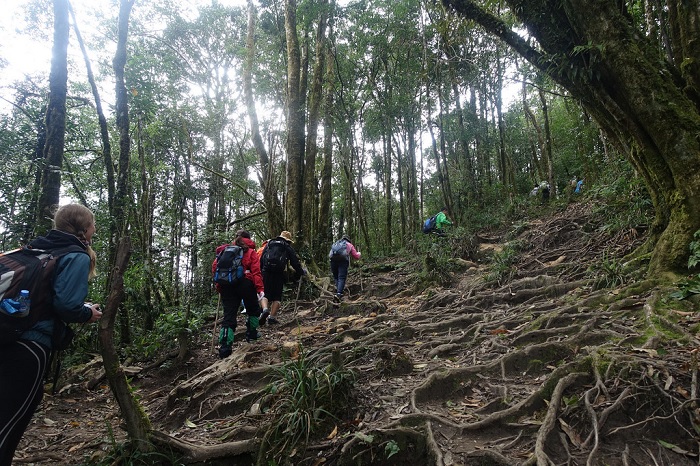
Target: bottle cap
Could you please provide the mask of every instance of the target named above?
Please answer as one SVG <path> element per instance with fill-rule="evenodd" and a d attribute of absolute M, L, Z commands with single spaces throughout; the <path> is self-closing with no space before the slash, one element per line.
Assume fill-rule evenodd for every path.
<path fill-rule="evenodd" d="M 20 292 L 20 296 L 24 296 L 25 297 L 29 296 L 29 290 L 21 290 Z"/>

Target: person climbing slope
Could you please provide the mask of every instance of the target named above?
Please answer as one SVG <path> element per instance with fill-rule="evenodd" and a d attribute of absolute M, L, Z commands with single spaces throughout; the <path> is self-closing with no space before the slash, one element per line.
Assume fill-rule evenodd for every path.
<path fill-rule="evenodd" d="M 230 245 L 225 244 L 218 247 L 216 251 L 217 256 L 212 265 L 215 286 L 221 297 L 224 313 L 219 336 L 219 357 L 222 359 L 231 356 L 235 330 L 237 326 L 237 312 L 242 299 L 246 309 L 246 339 L 249 343 L 258 339 L 259 317 L 261 313 L 259 303 L 265 296 L 263 283 L 260 271 L 260 261 L 255 248 L 255 244 L 246 230 L 239 230 Z M 234 256 L 230 264 L 226 264 L 228 270 L 222 270 L 223 260 L 230 261 L 225 254 Z"/>
<path fill-rule="evenodd" d="M 351 258 L 358 260 L 361 258 L 361 253 L 357 251 L 347 235 L 343 235 L 340 239 L 333 243 L 329 255 L 331 271 L 336 285 L 336 293 L 334 298 L 338 303 L 342 300 Z"/>
<path fill-rule="evenodd" d="M 291 246 L 293 242 L 291 233 L 288 231 L 282 231 L 278 237 L 268 241 L 260 260 L 263 279 L 266 292 L 266 296 L 269 302 L 269 313 L 265 310 L 260 318 L 260 325 L 264 325 L 267 322 L 274 324 L 278 323 L 277 315 L 281 305 L 284 284 L 287 278 L 287 267 L 289 263 L 295 270 L 298 277 L 306 275 L 306 271 L 302 266 L 298 256 Z"/>

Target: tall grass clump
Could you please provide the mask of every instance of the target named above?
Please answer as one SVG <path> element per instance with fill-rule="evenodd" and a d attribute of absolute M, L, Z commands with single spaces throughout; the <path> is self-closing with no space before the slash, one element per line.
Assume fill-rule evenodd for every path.
<path fill-rule="evenodd" d="M 295 464 L 298 457 L 303 454 L 310 439 L 330 425 L 343 414 L 349 404 L 355 379 L 354 373 L 343 366 L 339 352 L 334 353 L 329 364 L 322 366 L 308 358 L 302 349 L 297 358 L 288 360 L 271 373 L 272 381 L 268 388 L 271 405 L 269 411 L 272 417 L 270 424 L 265 430 L 258 458 L 258 464 L 273 465 Z"/>

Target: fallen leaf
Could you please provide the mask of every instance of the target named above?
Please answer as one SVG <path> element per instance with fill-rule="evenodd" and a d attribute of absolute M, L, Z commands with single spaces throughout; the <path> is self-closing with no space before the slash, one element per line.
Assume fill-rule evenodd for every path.
<path fill-rule="evenodd" d="M 559 418 L 559 422 L 563 431 L 564 431 L 570 440 L 576 447 L 580 447 L 581 443 L 581 439 L 577 432 L 573 429 L 563 420 Z"/>
<path fill-rule="evenodd" d="M 675 391 L 686 399 L 690 399 L 690 395 L 688 391 L 683 388 L 679 386 L 677 386 Z"/>
<path fill-rule="evenodd" d="M 191 420 L 187 419 L 184 424 L 185 424 L 186 427 L 191 428 L 196 428 L 197 426 Z"/>
<path fill-rule="evenodd" d="M 73 452 L 82 448 L 85 444 L 85 442 L 81 442 L 80 444 L 75 445 L 68 449 L 68 452 L 72 453 Z"/>
<path fill-rule="evenodd" d="M 336 425 L 333 430 L 327 437 L 328 440 L 332 439 L 336 437 L 338 433 L 338 429 L 337 425 Z"/>
<path fill-rule="evenodd" d="M 666 380 L 664 388 L 665 390 L 669 390 L 674 379 L 670 374 Z"/>
<path fill-rule="evenodd" d="M 660 445 L 674 452 L 688 456 L 697 456 L 697 454 L 681 448 L 676 445 L 664 441 L 659 439 L 658 442 Z"/>

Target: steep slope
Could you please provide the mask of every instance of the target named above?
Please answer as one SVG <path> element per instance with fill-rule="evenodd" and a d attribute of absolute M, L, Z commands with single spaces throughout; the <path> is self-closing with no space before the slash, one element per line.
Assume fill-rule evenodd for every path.
<path fill-rule="evenodd" d="M 281 325 L 264 328 L 264 340 L 256 344 L 237 343 L 232 357 L 217 361 L 209 338 L 204 338 L 185 368 L 162 367 L 142 372 L 134 383 L 158 433 L 153 439 L 185 456 L 178 461 L 191 464 L 262 464 L 331 465 L 608 464 L 698 464 L 697 357 L 698 304 L 670 298 L 670 291 L 623 268 L 622 258 L 642 242 L 643 234 L 634 230 L 609 234 L 589 204 L 577 203 L 549 217 L 466 238 L 436 239 L 410 255 L 352 268 L 347 300 L 337 307 L 328 299 L 328 279 L 303 284 L 302 301 L 285 303 Z M 67 399 L 49 400 L 23 443 L 22 457 L 39 462 L 43 456 L 68 452 L 68 465 L 105 446 L 104 438 L 79 425 L 70 438 L 70 422 L 87 409 L 99 417 L 94 426 L 119 416 L 103 404 L 109 392 L 96 389 L 78 409 L 66 412 Z M 35 442 L 49 431 L 56 440 L 49 449 Z M 72 398 L 81 385 L 73 385 L 63 396 Z M 308 443 L 288 441 L 308 437 Z"/>

